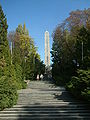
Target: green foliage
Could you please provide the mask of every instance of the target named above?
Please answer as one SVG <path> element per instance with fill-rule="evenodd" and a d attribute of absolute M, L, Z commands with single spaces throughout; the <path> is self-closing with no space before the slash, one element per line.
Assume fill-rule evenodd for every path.
<path fill-rule="evenodd" d="M 41 61 L 36 58 L 35 61 L 35 67 L 34 74 L 34 78 L 35 80 L 38 74 L 40 75 L 43 74 L 44 76 L 45 70 L 45 66 L 43 62 L 44 61 Z"/>
<path fill-rule="evenodd" d="M 11 80 L 13 79 L 6 77 L 8 76 L 2 76 L 0 79 L 0 110 L 3 110 L 4 108 L 14 106 L 12 105 L 16 104 L 17 98 L 17 91 L 16 86 L 14 81 Z"/>
<path fill-rule="evenodd" d="M 21 24 L 17 27 L 15 32 L 11 31 L 8 35 L 8 41 L 7 38 L 7 30 L 8 26 L 7 23 L 7 19 L 6 19 L 1 6 L 0 7 L 0 110 L 3 110 L 4 108 L 14 106 L 12 105 L 16 104 L 17 98 L 17 90 L 22 88 L 26 88 L 27 84 L 23 81 L 26 79 L 35 79 L 35 75 L 39 73 L 41 73 L 40 74 L 44 72 L 44 65 L 42 61 L 41 62 L 40 57 L 36 52 L 36 47 L 35 47 L 33 39 L 29 36 L 29 32 L 26 28 L 25 22 L 23 26 Z M 10 50 L 8 42 L 11 43 L 12 41 L 12 51 L 10 55 Z M 37 71 L 35 70 L 38 69 Z"/>
<path fill-rule="evenodd" d="M 22 82 L 22 88 L 25 89 L 26 89 L 27 85 L 28 84 L 23 81 Z"/>
<path fill-rule="evenodd" d="M 27 58 L 25 66 L 25 76 L 27 80 L 33 80 L 34 78 L 34 66 L 35 68 L 34 63 L 35 65 L 34 59 L 34 55 L 35 54 L 31 53 L 30 54 Z"/>
<path fill-rule="evenodd" d="M 52 75 L 57 85 L 58 84 L 67 84 L 69 90 L 76 96 L 82 97 L 87 100 L 90 98 L 90 78 L 89 71 L 88 71 L 90 68 L 90 20 L 90 9 L 86 9 L 88 10 L 80 10 L 72 11 L 69 16 L 63 23 L 56 27 L 56 28 L 53 33 L 53 41 L 52 52 L 51 50 L 53 64 L 52 65 Z M 79 70 L 77 73 L 77 69 L 81 69 L 83 70 Z"/>
<path fill-rule="evenodd" d="M 60 76 L 60 82 L 58 80 L 59 84 L 61 82 L 62 83 L 66 84 L 65 83 L 69 81 L 71 77 L 74 73 L 76 69 L 76 67 L 74 63 L 73 62 L 75 49 L 74 51 L 74 39 L 72 42 L 71 39 L 72 38 L 70 34 L 67 30 L 62 31 L 62 30 L 61 26 L 58 26 L 54 32 L 53 35 L 53 39 L 54 43 L 53 41 L 52 52 L 51 50 L 53 64 L 52 67 L 52 72 L 54 79 L 57 75 L 59 79 Z M 57 83 L 57 79 L 55 79 L 56 81 Z M 63 83 L 62 81 L 63 79 Z"/>
<path fill-rule="evenodd" d="M 22 76 L 23 74 L 22 78 L 25 79 L 34 79 L 35 64 L 36 47 L 34 46 L 34 42 L 32 38 L 30 37 L 27 29 L 26 28 L 25 22 L 22 28 L 22 25 L 18 25 L 17 29 L 16 30 L 16 34 L 17 38 L 16 36 L 14 43 L 15 41 L 15 45 L 14 49 L 15 53 L 14 52 L 15 56 L 14 54 L 15 57 L 12 57 L 15 59 L 16 58 L 15 62 L 16 60 L 17 62 L 17 58 L 21 63 L 18 65 L 21 65 L 22 69 Z M 19 47 L 19 51 L 17 51 L 17 50 Z M 18 37 L 18 42 L 17 40 Z M 17 52 L 16 54 L 16 50 Z"/>
<path fill-rule="evenodd" d="M 7 30 L 8 26 L 7 23 L 7 19 L 6 19 L 1 6 L 0 7 L 0 62 L 3 58 L 7 64 L 8 66 L 10 63 L 10 52 L 9 54 L 10 50 L 9 52 L 9 47 L 7 39 Z"/>
<path fill-rule="evenodd" d="M 35 54 L 34 53 L 30 54 L 27 58 L 26 63 L 25 74 L 26 72 L 26 79 L 29 80 L 27 79 L 31 80 L 35 80 L 38 73 L 40 76 L 40 74 L 44 74 L 45 72 L 45 66 L 41 60 L 40 61 L 40 57 L 38 53 Z"/>
<path fill-rule="evenodd" d="M 22 80 L 23 82 L 22 77 L 22 69 L 20 65 L 16 64 L 14 66 L 14 72 L 16 77 L 17 89 L 19 89 L 23 88 L 22 85 Z"/>
<path fill-rule="evenodd" d="M 17 97 L 17 87 L 16 78 L 15 71 L 13 65 L 11 65 L 11 58 L 9 46 L 7 39 L 7 27 L 8 29 L 7 21 L 4 14 L 1 5 L 0 7 L 0 110 L 2 110 L 7 107 L 10 107 L 16 103 Z"/>
<path fill-rule="evenodd" d="M 16 32 L 21 35 L 23 35 L 21 34 L 25 35 L 29 36 L 29 33 L 27 29 L 26 28 L 25 22 L 23 26 L 22 26 L 20 23 L 16 29 Z"/>
<path fill-rule="evenodd" d="M 16 30 L 17 33 L 22 34 L 23 34 L 23 28 L 21 24 L 19 25 L 18 26 Z"/>
<path fill-rule="evenodd" d="M 36 47 L 35 47 L 33 39 L 30 37 L 29 38 L 29 33 L 28 35 L 27 30 L 25 24 L 24 25 L 22 31 L 23 29 L 23 33 L 19 35 L 19 40 L 20 42 L 19 47 L 21 51 L 21 55 L 20 55 L 22 59 L 22 64 L 21 64 L 23 72 L 24 78 L 24 79 L 31 80 L 36 79 L 37 74 L 45 73 L 44 72 L 44 68 L 45 70 L 44 64 L 41 62 L 40 57 L 36 52 Z M 16 31 L 16 33 L 18 29 L 17 27 Z"/>
<path fill-rule="evenodd" d="M 90 103 L 90 88 L 89 90 L 87 89 L 83 91 L 82 90 L 81 94 L 85 100 L 89 101 Z"/>
<path fill-rule="evenodd" d="M 90 67 L 90 29 L 88 30 L 87 28 L 83 27 L 81 27 L 78 32 L 77 38 L 76 41 L 77 39 L 76 44 L 76 52 L 75 52 L 77 60 L 79 63 L 81 68 L 85 69 L 89 69 Z M 80 53 L 81 53 L 82 49 L 82 41 L 83 43 L 83 51 L 84 49 L 83 54 L 83 63 L 82 61 L 82 57 Z"/>
<path fill-rule="evenodd" d="M 67 87 L 71 92 L 72 93 L 77 97 L 80 98 L 81 97 L 86 100 L 89 101 L 90 101 L 90 71 L 82 70 L 78 70 L 77 72 L 77 76 L 73 76 L 71 80 L 67 85 Z"/>
<path fill-rule="evenodd" d="M 13 45 L 12 59 L 12 63 L 13 63 L 15 67 L 13 68 L 15 68 L 16 76 L 16 82 L 17 80 L 19 84 L 21 81 L 23 87 L 24 84 L 22 83 L 24 83 L 23 80 L 32 80 L 36 79 L 37 74 L 42 74 L 40 73 L 44 74 L 45 68 L 44 64 L 43 63 L 40 59 L 40 57 L 38 53 L 37 52 L 37 48 L 35 47 L 33 39 L 29 36 L 28 29 L 27 31 L 26 26 L 24 22 L 23 28 L 21 24 L 17 27 L 15 32 L 11 31 L 8 35 L 8 40 L 11 41 L 12 41 Z M 20 76 L 17 75 L 21 74 L 20 75 Z"/>

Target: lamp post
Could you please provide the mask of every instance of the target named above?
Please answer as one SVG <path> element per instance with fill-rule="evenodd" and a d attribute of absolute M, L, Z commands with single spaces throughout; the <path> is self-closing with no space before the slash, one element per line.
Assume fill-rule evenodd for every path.
<path fill-rule="evenodd" d="M 83 40 L 82 42 L 82 63 L 83 61 Z"/>
<path fill-rule="evenodd" d="M 33 79 L 34 79 L 35 67 L 35 53 L 33 56 Z"/>
<path fill-rule="evenodd" d="M 24 80 L 26 80 L 25 72 L 26 66 L 26 61 L 27 57 L 25 55 L 24 59 L 25 58 L 24 70 Z"/>
<path fill-rule="evenodd" d="M 10 45 L 11 51 L 11 66 L 12 64 L 12 40 L 11 43 L 11 47 Z"/>

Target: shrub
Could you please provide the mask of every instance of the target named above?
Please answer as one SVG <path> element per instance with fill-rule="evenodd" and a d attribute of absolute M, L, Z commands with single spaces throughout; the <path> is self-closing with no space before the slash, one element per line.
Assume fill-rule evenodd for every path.
<path fill-rule="evenodd" d="M 67 87 L 71 92 L 73 94 L 77 97 L 78 95 L 79 98 L 83 98 L 85 100 L 90 101 L 90 71 L 86 70 L 88 71 L 84 70 L 78 70 L 77 72 L 77 76 L 73 76 L 70 82 L 66 85 Z"/>
<path fill-rule="evenodd" d="M 11 80 L 13 79 L 6 77 L 8 76 L 2 76 L 0 79 L 0 110 L 3 110 L 4 108 L 14 106 L 12 105 L 16 104 L 17 99 L 18 97 L 17 92 L 16 85 L 14 81 L 15 80 Z"/>
<path fill-rule="evenodd" d="M 89 90 L 87 89 L 81 92 L 81 94 L 84 98 L 86 100 L 90 102 L 90 87 Z"/>
<path fill-rule="evenodd" d="M 26 89 L 27 85 L 28 84 L 23 81 L 22 82 L 22 88 L 25 89 Z"/>

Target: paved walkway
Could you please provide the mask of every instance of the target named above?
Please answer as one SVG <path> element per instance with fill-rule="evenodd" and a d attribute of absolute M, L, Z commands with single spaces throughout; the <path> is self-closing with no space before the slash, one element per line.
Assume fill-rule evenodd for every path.
<path fill-rule="evenodd" d="M 88 108 L 85 106 L 88 104 L 83 104 L 73 99 L 68 93 L 65 89 L 64 87 L 57 87 L 53 84 L 47 81 L 31 81 L 28 85 L 27 89 L 23 89 L 18 91 L 19 95 L 18 101 L 16 105 L 12 108 L 6 109 L 4 111 L 0 112 L 0 120 L 90 120 L 90 112 Z"/>

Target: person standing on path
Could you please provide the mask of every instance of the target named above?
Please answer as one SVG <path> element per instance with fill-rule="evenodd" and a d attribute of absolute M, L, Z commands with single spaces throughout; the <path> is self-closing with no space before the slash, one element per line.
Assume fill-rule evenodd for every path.
<path fill-rule="evenodd" d="M 37 76 L 37 80 L 39 80 L 39 73 Z"/>
<path fill-rule="evenodd" d="M 41 80 L 43 80 L 43 74 L 41 74 L 40 77 Z"/>

